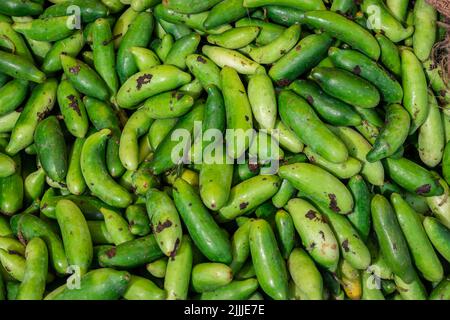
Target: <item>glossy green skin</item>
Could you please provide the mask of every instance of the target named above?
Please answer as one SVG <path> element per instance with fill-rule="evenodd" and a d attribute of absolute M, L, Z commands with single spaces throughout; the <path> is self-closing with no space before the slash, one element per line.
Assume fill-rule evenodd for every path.
<path fill-rule="evenodd" d="M 33 63 L 34 60 L 32 55 L 23 36 L 19 33 L 14 30 L 9 22 L 0 21 L 0 45 L 6 49 L 24 58 Z"/>
<path fill-rule="evenodd" d="M 202 53 L 212 60 L 215 64 L 221 68 L 225 68 L 226 67 L 231 68 L 241 74 L 247 74 L 249 75 L 254 74 L 262 67 L 257 63 L 237 51 L 215 46 L 204 45 L 202 48 Z"/>
<path fill-rule="evenodd" d="M 48 223 L 30 214 L 21 214 L 13 217 L 10 221 L 12 229 L 16 236 L 19 236 L 28 241 L 35 237 L 41 237 L 45 242 L 49 251 L 50 261 L 53 267 L 57 273 L 62 275 L 67 272 L 68 263 L 61 238 L 54 232 Z"/>
<path fill-rule="evenodd" d="M 449 243 L 450 236 L 450 232 L 448 228 L 437 219 L 430 217 L 426 217 L 423 221 L 423 225 L 428 237 L 433 245 L 440 254 L 448 261 L 450 261 L 450 241 Z"/>
<path fill-rule="evenodd" d="M 106 250 L 101 250 L 98 254 L 98 260 L 101 266 L 106 267 L 111 267 L 123 269 L 130 269 L 145 265 L 145 264 L 156 260 L 164 256 L 164 255 L 160 250 L 155 238 L 152 234 L 144 237 L 135 239 L 121 244 L 115 247 L 110 248 L 106 248 Z"/>
<path fill-rule="evenodd" d="M 441 178 L 439 179 L 439 183 L 445 191 L 441 196 L 429 197 L 426 198 L 426 202 L 428 206 L 431 210 L 435 217 L 439 219 L 446 227 L 450 229 L 450 217 L 449 213 L 450 213 L 449 209 L 450 205 L 449 196 L 450 190 L 449 192 L 449 187 L 445 181 Z"/>
<path fill-rule="evenodd" d="M 332 43 L 332 39 L 324 33 L 319 35 L 310 35 L 300 40 L 295 47 L 273 64 L 269 71 L 269 74 L 272 79 L 280 85 L 285 85 L 297 78 L 319 63 L 326 55 L 328 49 Z"/>
<path fill-rule="evenodd" d="M 371 228 L 370 204 L 371 200 L 371 194 L 366 183 L 362 177 L 362 176 L 357 175 L 349 179 L 348 187 L 352 194 L 355 202 L 354 211 L 347 216 L 348 218 L 355 228 L 363 241 L 366 242 L 370 232 Z"/>
<path fill-rule="evenodd" d="M 276 93 L 272 81 L 269 76 L 264 73 L 259 73 L 251 76 L 248 85 L 248 97 L 254 116 L 260 127 L 260 128 L 269 130 L 274 128 L 276 122 L 277 112 Z"/>
<path fill-rule="evenodd" d="M 184 115 L 191 109 L 194 104 L 194 98 L 191 96 L 180 91 L 173 91 L 169 92 L 166 92 L 150 98 L 145 101 L 143 109 L 147 116 L 153 119 L 177 118 Z"/>
<path fill-rule="evenodd" d="M 283 57 L 285 52 L 290 51 L 296 44 L 300 37 L 301 28 L 299 24 L 296 24 L 283 31 L 283 34 L 281 35 L 271 43 L 264 46 L 258 47 L 249 46 L 248 53 L 252 60 L 258 63 L 264 64 L 268 64 L 273 63 Z"/>
<path fill-rule="evenodd" d="M 187 14 L 181 13 L 171 9 L 166 8 L 162 5 L 157 5 L 153 11 L 157 19 L 161 19 L 172 23 L 179 24 L 183 24 L 193 29 L 210 34 L 219 34 L 226 30 L 230 29 L 232 26 L 226 24 L 216 28 L 212 28 L 207 30 L 204 26 L 204 23 L 208 16 L 210 11 L 206 11 L 198 13 L 192 14 Z"/>
<path fill-rule="evenodd" d="M 9 154 L 15 154 L 30 145 L 33 141 L 34 132 L 39 121 L 42 120 L 46 113 L 50 112 L 52 109 L 56 100 L 57 82 L 55 79 L 49 79 L 44 83 L 36 86 L 32 93 L 19 117 L 13 130 L 11 136 L 9 143 L 5 150 Z"/>
<path fill-rule="evenodd" d="M 281 252 L 284 259 L 288 258 L 295 245 L 295 229 L 293 221 L 290 215 L 286 211 L 282 210 L 278 210 L 275 215 L 275 226 L 276 226 L 275 230 L 278 243 Z"/>
<path fill-rule="evenodd" d="M 175 66 L 181 69 L 186 69 L 186 57 L 191 54 L 192 54 L 196 51 L 201 39 L 200 35 L 196 33 L 192 33 L 182 37 L 175 42 L 168 53 L 165 59 L 165 64 L 170 64 Z"/>
<path fill-rule="evenodd" d="M 139 150 L 138 139 L 142 136 L 147 133 L 153 121 L 148 111 L 148 106 L 140 109 L 133 113 L 125 125 L 122 132 L 120 140 L 119 151 L 119 156 L 122 163 L 126 169 L 134 171 L 138 168 L 139 162 Z"/>
<path fill-rule="evenodd" d="M 239 145 L 239 140 L 242 140 L 243 133 L 238 131 L 243 130 L 244 134 L 248 134 L 248 130 L 253 129 L 252 111 L 245 88 L 239 77 L 238 73 L 233 69 L 229 67 L 224 67 L 220 73 L 220 78 L 223 96 L 225 104 L 225 112 L 227 119 L 227 129 L 232 129 L 236 132 L 229 138 L 233 139 L 233 143 L 234 147 L 228 151 L 229 155 L 236 159 L 240 157 L 250 145 L 249 138 L 248 136 L 242 145 Z"/>
<path fill-rule="evenodd" d="M 91 271 L 83 276 L 80 281 L 80 289 L 70 289 L 66 286 L 61 289 L 55 289 L 59 291 L 54 295 L 50 292 L 51 300 L 118 300 L 126 290 L 131 278 L 130 274 L 125 271 L 118 271 L 107 268 L 102 268 Z M 49 296 L 44 299 L 48 300 Z"/>
<path fill-rule="evenodd" d="M 340 245 L 342 256 L 348 264 L 349 263 L 353 268 L 360 270 L 365 270 L 370 265 L 371 259 L 369 250 L 362 239 L 358 235 L 357 231 L 346 217 L 338 214 L 320 204 L 316 203 L 317 207 L 327 219 Z"/>
<path fill-rule="evenodd" d="M 209 85 L 205 87 L 205 89 L 208 95 L 205 105 L 203 124 L 202 129 L 204 132 L 209 129 L 216 129 L 220 131 L 220 132 L 224 132 L 226 125 L 226 113 L 224 101 L 222 94 L 218 86 L 213 85 Z"/>
<path fill-rule="evenodd" d="M 72 84 L 76 90 L 88 96 L 104 101 L 108 99 L 110 95 L 109 90 L 106 84 L 96 71 L 83 62 L 67 55 L 61 54 L 60 57 L 64 73 Z"/>
<path fill-rule="evenodd" d="M 164 289 L 167 291 L 167 300 L 186 300 L 188 295 L 191 273 L 193 262 L 193 251 L 191 241 L 189 237 L 185 235 L 181 241 L 180 247 L 176 255 L 172 257 L 168 260 L 164 282 Z"/>
<path fill-rule="evenodd" d="M 45 242 L 39 238 L 34 238 L 27 244 L 26 253 L 26 262 L 24 276 L 17 293 L 16 300 L 42 300 L 44 294 L 46 281 L 48 270 L 48 251 Z"/>
<path fill-rule="evenodd" d="M 25 266 L 26 263 L 24 258 L 19 254 L 0 248 L 0 262 L 2 266 L 1 269 L 4 277 L 9 280 L 13 280 L 22 281 L 24 276 Z"/>
<path fill-rule="evenodd" d="M 447 278 L 441 281 L 433 290 L 430 294 L 428 298 L 430 300 L 447 300 L 447 302 L 450 298 L 450 280 Z"/>
<path fill-rule="evenodd" d="M 132 55 L 129 49 L 136 46 L 147 47 L 154 27 L 154 18 L 149 12 L 142 12 L 132 21 L 127 31 L 121 41 L 117 54 L 117 73 L 122 84 L 132 75 L 136 73 L 138 69 L 135 63 Z"/>
<path fill-rule="evenodd" d="M 318 85 L 311 81 L 307 80 L 296 80 L 288 87 L 293 91 L 308 101 L 315 110 L 324 120 L 333 125 L 348 126 L 352 126 L 359 125 L 362 120 L 360 115 L 355 111 L 353 107 L 324 93 Z"/>
<path fill-rule="evenodd" d="M 426 120 L 429 110 L 428 93 L 426 77 L 422 65 L 414 53 L 407 49 L 401 50 L 402 70 L 402 82 L 404 93 L 403 105 L 410 114 L 412 121 L 410 130 L 410 134 L 414 133 Z"/>
<path fill-rule="evenodd" d="M 413 280 L 409 283 L 406 282 L 398 276 L 395 276 L 394 279 L 398 291 L 400 295 L 403 300 L 427 300 L 427 293 L 425 287 L 415 271 Z"/>
<path fill-rule="evenodd" d="M 146 270 L 153 276 L 157 278 L 164 278 L 165 276 L 168 259 L 167 257 L 164 257 L 160 259 L 150 263 L 146 265 Z"/>
<path fill-rule="evenodd" d="M 0 179 L 0 212 L 8 216 L 12 215 L 18 212 L 22 208 L 23 204 L 23 197 L 24 193 L 23 188 L 23 179 L 21 173 L 21 160 L 20 155 L 15 155 L 12 159 L 15 163 L 16 171 L 12 174 L 6 177 Z"/>
<path fill-rule="evenodd" d="M 134 235 L 143 236 L 148 235 L 151 231 L 150 223 L 145 206 L 141 205 L 132 205 L 126 208 L 125 216 L 129 224 L 130 232 Z"/>
<path fill-rule="evenodd" d="M 398 193 L 393 193 L 391 196 L 391 201 L 395 211 L 399 223 L 410 249 L 415 265 L 424 277 L 426 279 L 431 282 L 437 282 L 441 280 L 444 275 L 442 266 L 436 254 L 430 241 L 429 241 L 421 220 L 419 216 Z"/>
<path fill-rule="evenodd" d="M 285 125 L 295 132 L 295 133 L 302 141 L 327 160 L 331 162 L 338 163 L 345 161 L 348 157 L 348 153 L 347 149 L 341 140 L 332 133 L 318 117 L 305 100 L 290 91 L 282 91 L 278 96 L 278 106 L 281 119 Z"/>
<path fill-rule="evenodd" d="M 267 12 L 267 17 L 272 21 L 276 23 L 281 25 L 290 26 L 297 23 L 302 17 L 305 10 L 302 10 L 284 6 L 271 5 L 263 7 Z"/>
<path fill-rule="evenodd" d="M 361 171 L 361 175 L 370 183 L 374 185 L 383 185 L 384 181 L 384 169 L 382 163 L 378 161 L 373 163 L 368 162 L 366 158 L 367 153 L 371 150 L 372 146 L 366 139 L 353 129 L 346 127 L 328 127 L 344 142 L 348 149 L 349 155 L 363 162 L 363 167 Z"/>
<path fill-rule="evenodd" d="M 188 132 L 192 133 L 194 126 L 194 121 L 200 121 L 203 119 L 204 107 L 201 103 L 193 108 L 190 112 L 182 117 L 173 128 L 164 138 L 158 145 L 155 151 L 153 159 L 148 163 L 143 164 L 144 167 L 150 169 L 150 171 L 157 175 L 162 173 L 176 166 L 177 164 L 172 162 L 172 151 L 180 142 L 176 141 L 172 141 L 171 137 L 173 132 L 179 129 L 189 130 Z"/>
<path fill-rule="evenodd" d="M 256 40 L 256 45 L 264 45 L 268 44 L 277 38 L 282 34 L 285 29 L 282 26 L 262 20 L 249 18 L 244 18 L 239 20 L 235 24 L 235 28 L 244 27 L 258 27 L 261 29 L 259 34 Z"/>
<path fill-rule="evenodd" d="M 71 193 L 75 195 L 79 195 L 83 194 L 86 189 L 86 184 L 83 176 L 81 170 L 80 160 L 81 156 L 81 152 L 85 139 L 83 138 L 77 138 L 74 143 L 72 147 L 71 152 L 69 156 L 69 164 L 67 172 L 66 181 L 67 187 Z"/>
<path fill-rule="evenodd" d="M 287 151 L 294 153 L 298 153 L 302 151 L 305 146 L 295 133 L 289 128 L 279 119 L 275 122 L 275 130 L 269 130 L 270 135 L 275 133 L 279 143 L 282 148 Z"/>
<path fill-rule="evenodd" d="M 139 72 L 128 79 L 119 90 L 117 97 L 117 103 L 123 108 L 132 108 L 144 100 L 159 93 L 171 90 L 190 82 L 191 78 L 190 74 L 183 72 L 174 66 L 166 65 L 159 65 L 151 68 L 145 71 Z"/>
<path fill-rule="evenodd" d="M 288 269 L 291 276 L 295 284 L 305 295 L 305 300 L 323 300 L 323 280 L 321 275 L 319 271 L 315 265 L 313 261 L 303 249 L 297 248 L 292 251 L 289 257 L 288 262 Z"/>
<path fill-rule="evenodd" d="M 36 3 L 31 1 L 15 0 L 6 0 L 1 2 L 0 7 L 0 13 L 4 14 L 4 15 L 20 17 L 23 16 L 35 16 L 40 14 L 43 10 L 42 4 Z"/>
<path fill-rule="evenodd" d="M 303 22 L 316 29 L 320 29 L 334 37 L 348 44 L 355 49 L 363 53 L 373 60 L 378 60 L 380 53 L 380 48 L 376 40 L 369 31 L 360 26 L 356 23 L 335 12 L 322 10 L 324 11 L 315 11 L 305 12 L 303 19 L 299 22 Z"/>
<path fill-rule="evenodd" d="M 141 71 L 142 71 L 157 65 L 161 64 L 159 57 L 151 50 L 146 48 L 138 47 L 133 47 L 129 49 L 133 56 L 135 62 L 140 72 Z"/>
<path fill-rule="evenodd" d="M 363 54 L 353 50 L 342 50 L 334 47 L 329 50 L 329 55 L 333 63 L 337 68 L 341 68 L 353 73 L 365 79 L 375 85 L 380 92 L 384 101 L 387 103 L 401 103 L 403 96 L 403 91 L 401 85 L 394 79 L 378 64 Z"/>
<path fill-rule="evenodd" d="M 340 179 L 348 179 L 354 176 L 360 172 L 362 168 L 362 163 L 358 160 L 352 157 L 350 157 L 344 162 L 338 164 L 327 161 L 308 147 L 305 147 L 303 151 L 308 158 L 311 163 L 316 165 L 328 171 Z"/>
<path fill-rule="evenodd" d="M 13 29 L 31 39 L 38 41 L 47 41 L 52 42 L 64 39 L 68 37 L 73 33 L 75 29 L 72 24 L 77 21 L 76 15 L 66 15 L 68 16 L 53 17 L 37 19 L 27 22 L 16 22 L 12 25 Z"/>
<path fill-rule="evenodd" d="M 280 252 L 273 232 L 269 224 L 264 220 L 256 220 L 251 223 L 249 234 L 250 251 L 258 282 L 265 293 L 275 300 L 286 300 L 288 292 L 288 280 L 286 267 Z"/>
<path fill-rule="evenodd" d="M 402 23 L 394 17 L 383 1 L 379 0 L 364 0 L 361 6 L 362 11 L 368 16 L 368 20 L 370 27 L 368 28 L 377 32 L 381 32 L 387 36 L 390 40 L 396 43 L 406 39 L 410 37 L 414 32 L 414 26 L 409 26 L 403 27 Z"/>
<path fill-rule="evenodd" d="M 319 264 L 332 271 L 336 270 L 339 259 L 339 250 L 338 243 L 331 228 L 325 220 L 321 213 L 318 212 L 314 206 L 304 200 L 296 198 L 289 201 L 286 207 L 292 218 L 295 228 L 300 236 L 303 245 L 314 260 Z"/>
<path fill-rule="evenodd" d="M 106 228 L 111 237 L 111 239 L 115 245 L 119 245 L 133 240 L 135 238 L 129 229 L 127 221 L 122 217 L 121 213 L 105 208 L 101 208 L 100 210 L 103 215 L 105 223 Z"/>
<path fill-rule="evenodd" d="M 437 167 L 442 161 L 445 144 L 445 135 L 443 123 L 439 105 L 432 91 L 429 89 L 429 113 L 426 120 L 423 125 L 419 128 L 418 145 L 419 156 L 423 163 L 430 167 Z"/>
<path fill-rule="evenodd" d="M 131 203 L 132 199 L 131 195 L 121 186 L 116 183 L 109 174 L 106 167 L 104 159 L 102 159 L 106 145 L 106 141 L 111 133 L 110 129 L 104 129 L 87 138 L 86 142 L 83 146 L 81 156 L 81 169 L 84 177 L 89 189 L 103 201 L 112 206 L 115 206 L 121 208 L 126 208 Z"/>
<path fill-rule="evenodd" d="M 213 291 L 228 284 L 232 281 L 233 277 L 233 273 L 231 269 L 226 265 L 219 263 L 202 263 L 194 266 L 192 270 L 192 286 L 195 291 L 200 293 L 204 292 Z"/>
<path fill-rule="evenodd" d="M 380 46 L 381 50 L 381 55 L 380 59 L 382 64 L 395 75 L 398 77 L 401 77 L 401 67 L 400 54 L 397 46 L 385 36 L 381 34 L 376 34 L 375 36 Z"/>
<path fill-rule="evenodd" d="M 237 274 L 241 269 L 244 265 L 248 258 L 250 253 L 249 240 L 249 233 L 250 225 L 253 220 L 249 220 L 242 224 L 238 228 L 234 233 L 232 237 L 231 247 L 232 249 L 232 262 L 230 263 L 230 267 L 232 270 L 233 274 Z"/>
<path fill-rule="evenodd" d="M 5 115 L 13 111 L 24 101 L 27 96 L 28 90 L 28 81 L 18 79 L 14 79 L 4 85 L 0 87 L 0 116 Z"/>
<path fill-rule="evenodd" d="M 105 82 L 113 95 L 117 92 L 119 84 L 118 77 L 116 71 L 116 66 L 114 46 L 112 39 L 113 38 L 110 24 L 106 19 L 99 19 L 94 22 L 92 29 L 92 45 L 94 65 L 96 70 Z"/>
<path fill-rule="evenodd" d="M 298 9 L 306 11 L 319 10 L 324 10 L 326 9 L 322 1 L 322 0 L 278 0 L 279 1 L 273 0 L 244 0 L 244 7 L 251 8 L 269 5 L 277 5 L 289 7 Z"/>
<path fill-rule="evenodd" d="M 387 158 L 386 161 L 385 166 L 391 179 L 409 192 L 428 197 L 441 195 L 444 191 L 438 181 L 429 171 L 417 164 L 405 158 L 395 159 Z"/>
<path fill-rule="evenodd" d="M 199 189 L 201 198 L 206 207 L 207 207 L 211 210 L 216 211 L 224 207 L 229 199 L 233 173 L 233 164 L 227 164 L 225 157 L 221 163 L 208 163 L 205 161 L 202 165 L 199 176 Z"/>
<path fill-rule="evenodd" d="M 84 216 L 80 209 L 75 204 L 69 200 L 62 200 L 58 202 L 55 212 L 58 223 L 60 228 L 65 250 L 69 265 L 80 267 L 80 275 L 87 273 L 90 268 L 93 255 L 92 241 L 88 226 Z"/>
<path fill-rule="evenodd" d="M 409 2 L 411 1 L 407 0 L 387 0 L 386 3 L 387 7 L 389 8 L 391 12 L 398 20 L 403 22 L 405 19 L 407 14 Z"/>
<path fill-rule="evenodd" d="M 356 8 L 354 1 L 350 0 L 334 0 L 332 3 L 330 10 L 344 14 L 350 12 L 348 11 L 352 12 L 357 9 Z"/>
<path fill-rule="evenodd" d="M 34 172 L 31 173 L 25 178 L 24 183 L 24 190 L 26 199 L 36 200 L 41 198 L 41 197 L 44 193 L 44 189 L 46 181 L 46 175 L 45 171 L 41 168 L 40 168 Z"/>
<path fill-rule="evenodd" d="M 126 290 L 123 294 L 123 298 L 127 300 L 166 300 L 166 292 L 162 289 L 161 289 L 154 283 L 150 280 L 142 277 L 132 275 L 130 281 Z"/>
<path fill-rule="evenodd" d="M 46 9 L 41 16 L 43 18 L 63 16 L 67 15 L 69 11 L 70 6 L 78 6 L 80 9 L 81 19 L 83 23 L 86 23 L 94 21 L 99 18 L 105 18 L 108 14 L 108 10 L 106 6 L 100 2 L 95 1 L 83 0 L 69 0 L 53 5 L 47 8 Z"/>
<path fill-rule="evenodd" d="M 222 231 L 201 201 L 200 197 L 193 188 L 193 187 L 182 179 L 177 179 L 174 184 L 173 195 L 175 204 L 183 221 L 185 224 L 194 242 L 201 252 L 210 260 L 214 262 L 230 263 L 232 259 L 230 242 L 226 234 Z"/>
<path fill-rule="evenodd" d="M 162 0 L 131 0 L 131 7 L 136 11 L 143 11 L 152 7 L 162 2 L 160 1 Z"/>
<path fill-rule="evenodd" d="M 270 175 L 259 175 L 242 182 L 231 189 L 228 201 L 219 211 L 219 221 L 230 221 L 236 218 L 237 216 L 242 215 L 253 210 L 266 201 L 272 198 L 273 195 L 277 192 L 281 182 L 280 178 L 278 176 Z"/>
<path fill-rule="evenodd" d="M 117 13 L 122 11 L 125 5 L 119 0 L 101 0 L 102 3 L 108 8 L 111 13 Z"/>
<path fill-rule="evenodd" d="M 286 165 L 279 168 L 279 176 L 290 181 L 292 185 L 312 199 L 332 210 L 337 213 L 344 214 L 350 213 L 353 208 L 353 199 L 349 190 L 335 177 L 320 167 L 311 164 L 303 163 L 295 163 L 297 164 Z M 320 186 L 317 182 L 320 181 Z"/>
<path fill-rule="evenodd" d="M 161 40 L 157 39 L 153 40 L 150 44 L 150 48 L 155 51 L 158 56 L 160 60 L 164 62 L 175 41 L 174 38 L 171 34 L 165 34 Z"/>
<path fill-rule="evenodd" d="M 367 155 L 366 158 L 368 161 L 373 162 L 392 156 L 404 143 L 408 137 L 410 125 L 410 118 L 408 113 L 400 104 L 392 104 L 386 108 L 386 114 L 385 125 L 380 132 L 376 139 L 372 149 Z"/>
<path fill-rule="evenodd" d="M 192 32 L 190 28 L 183 24 L 177 24 L 165 21 L 166 20 L 158 19 L 158 23 L 164 31 L 167 34 L 161 35 L 157 38 L 163 39 L 168 33 L 176 39 L 178 39 Z"/>
<path fill-rule="evenodd" d="M 211 44 L 230 49 L 238 49 L 246 46 L 253 42 L 258 36 L 260 32 L 260 28 L 255 26 L 250 26 L 246 27 L 239 27 L 228 30 L 221 34 L 215 35 L 208 35 L 207 40 Z"/>
<path fill-rule="evenodd" d="M 119 48 L 119 47 L 124 35 L 126 34 L 130 25 L 135 19 L 138 16 L 139 12 L 135 11 L 130 7 L 122 13 L 115 24 L 113 29 L 114 45 L 116 49 Z"/>
<path fill-rule="evenodd" d="M 382 254 L 387 264 L 394 274 L 402 278 L 402 280 L 408 283 L 413 282 L 415 273 L 406 241 L 404 237 L 400 226 L 393 210 L 387 199 L 380 195 L 375 195 L 372 200 L 371 205 L 372 219 L 373 227 L 375 231 Z"/>
<path fill-rule="evenodd" d="M 112 244 L 113 242 L 111 238 L 111 236 L 108 232 L 106 228 L 106 225 L 104 221 L 87 221 L 87 224 L 92 241 L 93 245 L 103 245 Z M 96 257 L 96 252 L 94 252 L 94 257 Z"/>
<path fill-rule="evenodd" d="M 377 283 L 376 284 L 377 279 L 376 278 L 371 272 L 367 271 L 362 271 L 361 275 L 362 293 L 361 300 L 385 300 L 383 293 L 380 289 L 376 287 Z"/>
<path fill-rule="evenodd" d="M 77 56 L 83 47 L 85 43 L 82 31 L 78 31 L 74 33 L 74 34 L 55 43 L 47 54 L 43 62 L 42 66 L 42 70 L 47 73 L 51 73 L 56 72 L 62 69 L 61 61 L 60 56 L 63 52 L 73 57 Z"/>
<path fill-rule="evenodd" d="M 46 79 L 45 74 L 35 67 L 34 64 L 25 58 L 17 55 L 2 51 L 0 51 L 0 72 L 1 72 L 17 79 L 26 80 L 39 83 L 43 83 Z"/>
<path fill-rule="evenodd" d="M 83 99 L 89 119 L 97 130 L 101 130 L 107 128 L 112 131 L 112 137 L 107 141 L 106 158 L 106 163 L 109 173 L 114 177 L 119 177 L 126 171 L 122 164 L 119 157 L 119 153 L 120 127 L 119 120 L 112 107 L 112 106 L 102 101 L 89 97 L 84 97 Z"/>
<path fill-rule="evenodd" d="M 60 182 L 64 181 L 67 173 L 68 165 L 67 147 L 64 138 L 59 122 L 55 116 L 51 116 L 38 123 L 36 128 L 34 138 L 38 157 L 44 170 L 49 177 L 55 181 Z"/>
<path fill-rule="evenodd" d="M 432 5 L 428 3 L 424 0 L 419 0 L 415 2 L 414 9 L 414 25 L 415 31 L 413 35 L 413 42 L 414 52 L 419 60 L 424 61 L 428 59 L 431 53 L 433 47 L 436 41 L 436 34 L 437 28 L 436 23 L 438 19 L 437 11 Z"/>
<path fill-rule="evenodd" d="M 275 207 L 280 208 L 284 207 L 286 204 L 292 197 L 295 193 L 295 188 L 287 179 L 283 179 L 281 183 L 280 187 L 276 194 L 272 197 L 272 203 L 273 203 Z"/>
<path fill-rule="evenodd" d="M 9 221 L 7 221 L 6 217 L 2 216 L 1 218 L 0 216 L 0 237 L 8 237 L 13 236 L 13 233 L 9 224 Z"/>
<path fill-rule="evenodd" d="M 53 189 L 48 189 L 44 195 L 41 200 L 40 207 L 41 212 L 46 216 L 50 218 L 55 219 L 55 209 L 58 202 L 63 199 L 71 200 L 73 202 L 80 208 L 87 219 L 98 220 L 103 220 L 103 216 L 100 211 L 101 208 L 110 208 L 107 204 L 94 197 L 86 195 L 72 195 L 56 196 Z"/>
<path fill-rule="evenodd" d="M 205 89 L 210 85 L 214 85 L 219 88 L 221 84 L 220 81 L 220 70 L 218 66 L 213 62 L 209 59 L 201 55 L 195 54 L 191 54 L 186 57 L 186 64 L 193 75 L 198 79 L 199 79 L 204 89 Z"/>
<path fill-rule="evenodd" d="M 182 228 L 180 218 L 176 208 L 172 200 L 165 192 L 154 189 L 150 189 L 146 196 L 146 207 L 155 237 L 161 250 L 166 256 L 171 257 L 175 256 L 179 247 L 179 244 L 182 238 Z"/>
<path fill-rule="evenodd" d="M 9 176 L 15 173 L 16 169 L 16 165 L 13 159 L 7 155 L 2 153 L 0 153 L 0 178 L 4 178 Z"/>
<path fill-rule="evenodd" d="M 202 23 L 206 30 L 216 28 L 222 25 L 233 22 L 247 15 L 247 9 L 243 7 L 243 0 L 225 0 L 215 5 L 209 13 L 207 19 Z"/>
<path fill-rule="evenodd" d="M 257 290 L 258 286 L 258 281 L 253 278 L 241 281 L 234 281 L 229 284 L 218 289 L 214 291 L 205 292 L 200 295 L 200 300 L 246 300 Z"/>
<path fill-rule="evenodd" d="M 372 108 L 377 106 L 380 101 L 380 95 L 377 89 L 369 82 L 360 77 L 355 75 L 350 72 L 341 69 L 317 67 L 311 71 L 311 77 L 318 82 L 321 87 L 326 93 L 351 105 L 364 108 Z M 358 92 L 358 95 L 355 95 L 354 92 Z"/>
<path fill-rule="evenodd" d="M 209 9 L 221 1 L 222 0 L 193 0 L 189 1 L 183 0 L 167 0 L 169 1 L 164 1 L 163 5 L 168 8 L 176 11 L 182 13 L 190 14 L 195 13 L 199 13 Z"/>

